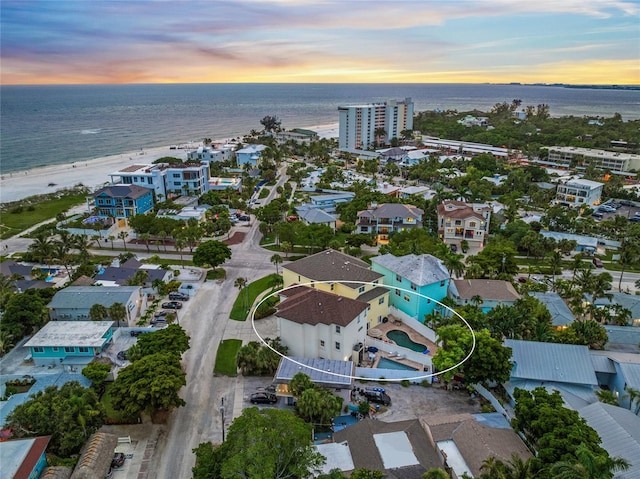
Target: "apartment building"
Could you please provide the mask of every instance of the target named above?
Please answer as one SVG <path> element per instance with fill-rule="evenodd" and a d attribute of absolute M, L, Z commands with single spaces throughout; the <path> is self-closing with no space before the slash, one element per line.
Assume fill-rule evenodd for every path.
<path fill-rule="evenodd" d="M 402 130 L 413 130 L 413 123 L 414 105 L 410 97 L 402 101 L 390 100 L 386 102 L 338 107 L 339 117 L 339 149 L 366 149 L 376 143 L 383 142 L 387 143 L 393 138 L 400 138 Z M 379 135 L 380 130 L 384 130 L 384 135 Z"/>
<path fill-rule="evenodd" d="M 556 198 L 559 203 L 571 207 L 592 206 L 600 202 L 601 195 L 603 190 L 603 183 L 593 181 L 584 179 L 572 179 L 558 185 Z"/>
<path fill-rule="evenodd" d="M 640 170 L 640 155 L 595 149 L 575 147 L 566 147 L 554 146 L 548 148 L 549 155 L 547 160 L 568 167 L 588 167 L 591 163 L 597 168 L 614 172 L 628 172 L 632 170 Z"/>
<path fill-rule="evenodd" d="M 476 203 L 468 204 L 464 202 L 451 200 L 445 200 L 437 207 L 438 225 L 438 234 L 445 244 L 454 244 L 460 248 L 462 240 L 466 240 L 470 248 L 479 248 L 483 246 L 488 233 L 491 213 L 492 209 L 489 205 Z"/>
<path fill-rule="evenodd" d="M 220 162 L 232 160 L 234 157 L 234 145 L 224 145 L 215 148 L 210 146 L 201 146 L 194 150 L 187 153 L 187 159 L 193 161 L 199 161 L 211 163 L 212 162 Z"/>

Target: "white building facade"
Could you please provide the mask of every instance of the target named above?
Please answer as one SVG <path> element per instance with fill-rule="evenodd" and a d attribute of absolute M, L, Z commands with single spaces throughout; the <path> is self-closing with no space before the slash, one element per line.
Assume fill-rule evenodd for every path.
<path fill-rule="evenodd" d="M 386 102 L 338 107 L 339 117 L 339 149 L 365 149 L 381 140 L 387 143 L 393 138 L 400 138 L 402 130 L 413 130 L 414 105 L 410 97 L 402 101 L 390 100 Z M 375 132 L 383 128 L 386 134 L 377 136 Z"/>
<path fill-rule="evenodd" d="M 582 179 L 572 179 L 563 184 L 559 184 L 557 188 L 557 194 L 556 198 L 558 203 L 567 205 L 571 207 L 578 207 L 587 206 L 591 207 L 600 202 L 603 189 L 603 184 L 594 181 Z"/>

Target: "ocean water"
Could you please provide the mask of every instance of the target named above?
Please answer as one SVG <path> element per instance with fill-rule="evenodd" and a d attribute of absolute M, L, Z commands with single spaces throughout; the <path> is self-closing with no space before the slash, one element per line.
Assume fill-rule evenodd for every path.
<path fill-rule="evenodd" d="M 496 103 L 519 98 L 526 105 L 548 104 L 552 115 L 610 116 L 617 112 L 627 119 L 640 118 L 640 91 L 625 90 L 579 89 L 539 86 L 471 84 L 187 84 L 157 85 L 142 85 L 0 86 L 0 169 L 4 173 L 55 164 L 67 163 L 135 151 L 139 149 L 198 141 L 206 137 L 214 139 L 240 137 L 253 129 L 261 130 L 260 119 L 267 115 L 277 115 L 286 129 L 338 123 L 337 106 L 412 97 L 416 111 L 454 109 L 461 111 L 474 109 L 487 110 Z"/>

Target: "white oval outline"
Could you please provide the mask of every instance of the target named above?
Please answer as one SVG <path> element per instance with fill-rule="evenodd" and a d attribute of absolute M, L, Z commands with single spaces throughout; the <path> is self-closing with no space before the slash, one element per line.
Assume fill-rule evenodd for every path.
<path fill-rule="evenodd" d="M 303 283 L 298 283 L 271 293 L 260 300 L 251 311 L 251 323 L 255 334 L 263 344 L 284 359 L 286 359 L 300 366 L 325 374 L 356 380 L 374 382 L 384 381 L 385 382 L 401 382 L 406 380 L 411 381 L 436 377 L 458 368 L 468 360 L 474 352 L 476 347 L 476 339 L 474 331 L 468 322 L 458 313 L 450 307 L 434 299 L 412 290 L 383 285 L 377 283 L 369 282 L 346 280 L 332 281 L 325 280 Z M 371 378 L 347 375 L 328 371 L 307 365 L 293 359 L 281 353 L 269 345 L 260 335 L 257 331 L 255 324 L 255 313 L 258 307 L 265 301 L 275 295 L 287 290 L 301 286 L 312 286 L 318 284 L 330 284 L 336 282 L 347 284 L 356 284 L 361 285 L 368 284 L 378 287 L 384 287 L 390 289 L 395 289 L 419 296 L 432 301 L 448 310 L 454 315 L 461 319 L 470 331 L 472 335 L 472 347 L 469 353 L 457 364 L 442 371 L 414 377 L 396 378 Z M 324 291 L 322 291 L 331 294 L 336 294 Z"/>

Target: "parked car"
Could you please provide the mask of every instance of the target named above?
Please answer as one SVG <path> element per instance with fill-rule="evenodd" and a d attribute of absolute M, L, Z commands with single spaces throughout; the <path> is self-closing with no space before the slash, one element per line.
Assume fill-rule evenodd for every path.
<path fill-rule="evenodd" d="M 604 214 L 601 212 L 594 212 L 591 216 L 595 219 L 602 219 L 604 218 Z"/>
<path fill-rule="evenodd" d="M 632 201 L 628 200 L 621 200 L 619 203 L 620 205 L 625 206 L 634 206 L 634 203 Z"/>
<path fill-rule="evenodd" d="M 124 351 L 119 351 L 117 354 L 117 359 L 122 360 L 126 360 L 127 358 L 127 356 L 126 351 L 122 350 Z"/>
<path fill-rule="evenodd" d="M 629 218 L 629 221 L 634 222 L 640 222 L 640 216 L 636 216 Z"/>
<path fill-rule="evenodd" d="M 598 207 L 598 211 L 610 213 L 610 212 L 614 212 L 617 210 L 613 207 L 608 205 L 601 205 Z"/>
<path fill-rule="evenodd" d="M 387 406 L 391 405 L 391 398 L 385 393 L 380 391 L 368 390 L 363 390 L 362 395 L 370 402 L 380 404 Z"/>
<path fill-rule="evenodd" d="M 165 317 L 167 315 L 167 311 L 159 311 L 154 313 L 154 318 L 156 318 L 156 319 Z"/>
<path fill-rule="evenodd" d="M 525 283 L 527 282 L 527 278 L 523 276 L 519 277 L 518 278 L 518 282 L 521 283 Z"/>
<path fill-rule="evenodd" d="M 169 300 L 188 301 L 189 299 L 189 295 L 183 293 L 177 292 L 172 292 L 168 294 Z"/>
<path fill-rule="evenodd" d="M 250 402 L 253 404 L 273 404 L 277 403 L 278 399 L 276 395 L 271 393 L 265 392 L 257 392 L 250 395 Z"/>
<path fill-rule="evenodd" d="M 150 322 L 151 325 L 163 325 L 167 324 L 166 322 L 166 318 L 164 317 L 160 317 L 158 318 L 153 318 Z"/>
<path fill-rule="evenodd" d="M 169 309 L 181 309 L 182 307 L 182 303 L 178 301 L 172 301 L 168 302 L 162 303 L 162 308 Z"/>
<path fill-rule="evenodd" d="M 597 268 L 602 268 L 603 266 L 603 262 L 598 258 L 593 258 L 593 265 Z"/>
<path fill-rule="evenodd" d="M 148 331 L 133 330 L 131 331 L 130 332 L 130 336 L 135 337 L 139 336 L 140 335 L 148 333 L 146 332 Z"/>
<path fill-rule="evenodd" d="M 239 218 L 240 221 L 250 221 L 250 216 L 246 215 L 241 215 Z"/>
<path fill-rule="evenodd" d="M 111 467 L 114 468 L 119 468 L 123 466 L 125 461 L 125 455 L 122 453 L 114 453 L 114 456 L 111 463 Z"/>

